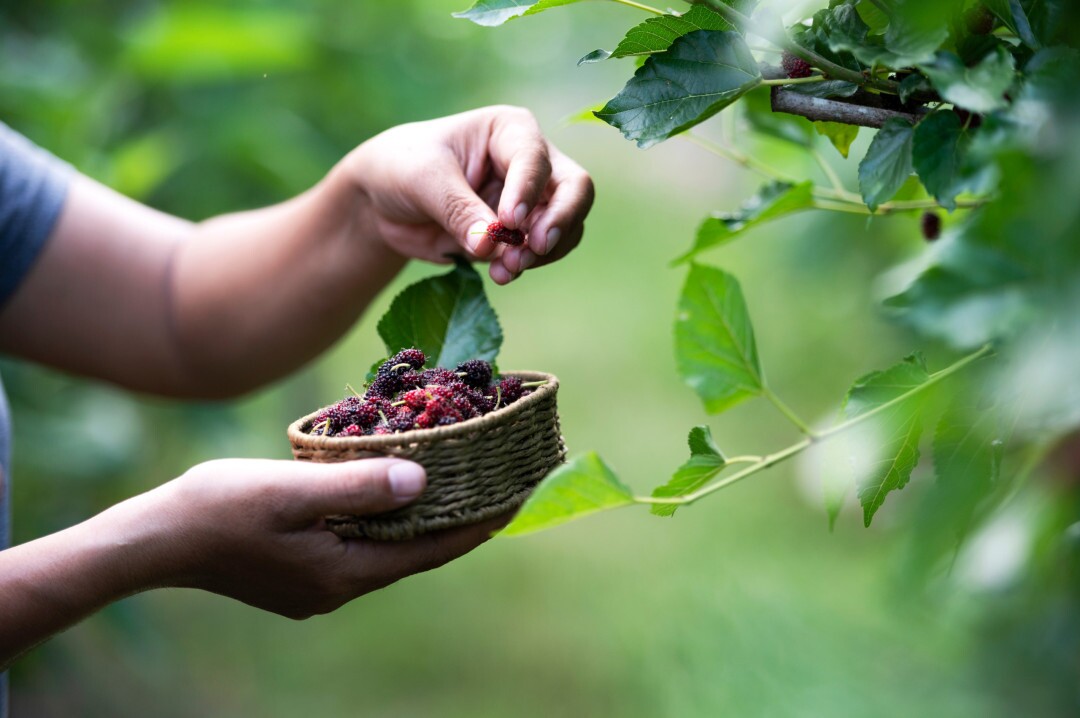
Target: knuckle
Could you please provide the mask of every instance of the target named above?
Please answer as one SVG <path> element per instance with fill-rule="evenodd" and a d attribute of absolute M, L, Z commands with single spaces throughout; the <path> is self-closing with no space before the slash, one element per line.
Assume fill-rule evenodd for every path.
<path fill-rule="evenodd" d="M 448 226 L 453 227 L 463 227 L 468 225 L 472 218 L 472 213 L 470 203 L 459 195 L 451 192 L 444 193 L 441 203 L 441 210 Z"/>

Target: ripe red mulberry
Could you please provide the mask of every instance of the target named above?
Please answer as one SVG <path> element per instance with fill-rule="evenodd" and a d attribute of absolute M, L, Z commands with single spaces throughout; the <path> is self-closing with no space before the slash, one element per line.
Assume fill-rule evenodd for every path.
<path fill-rule="evenodd" d="M 487 228 L 486 233 L 493 241 L 513 246 L 520 246 L 524 244 L 526 240 L 524 233 L 521 230 L 506 228 L 501 221 L 497 221 L 490 224 Z"/>
<path fill-rule="evenodd" d="M 792 79 L 796 79 L 808 77 L 812 74 L 812 67 L 807 61 L 788 52 L 784 52 L 781 61 L 782 67 L 788 78 Z"/>

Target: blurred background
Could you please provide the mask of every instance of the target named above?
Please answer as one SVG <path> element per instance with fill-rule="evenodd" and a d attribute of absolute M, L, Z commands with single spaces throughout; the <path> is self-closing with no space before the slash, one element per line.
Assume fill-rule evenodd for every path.
<path fill-rule="evenodd" d="M 497 540 L 442 570 L 408 579 L 329 615 L 297 624 L 206 593 L 159 590 L 116 604 L 36 650 L 13 669 L 15 716 L 535 716 L 568 715 L 656 716 L 1049 716 L 1078 714 L 1076 580 L 1060 568 L 1075 561 L 1080 534 L 1060 531 L 1077 509 L 1076 487 L 1038 470 L 1003 512 L 956 555 L 928 557 L 919 544 L 925 465 L 907 489 L 890 497 L 870 531 L 850 509 L 830 534 L 821 500 L 821 477 L 844 468 L 824 454 L 780 466 L 664 520 L 635 509 L 601 515 L 531 538 Z M 669 269 L 709 210 L 731 210 L 758 187 L 760 180 L 680 139 L 642 153 L 610 127 L 565 121 L 619 91 L 630 68 L 615 61 L 577 68 L 575 60 L 596 47 L 612 48 L 639 15 L 613 3 L 588 3 L 487 30 L 449 16 L 468 0 L 136 2 L 6 0 L 0 10 L 0 119 L 90 175 L 150 205 L 194 220 L 280 201 L 312 185 L 349 149 L 388 126 L 496 103 L 522 104 L 536 113 L 552 140 L 592 172 L 599 194 L 584 243 L 568 260 L 489 292 L 507 335 L 499 364 L 559 374 L 562 424 L 571 452 L 595 449 L 639 492 L 647 493 L 684 460 L 686 430 L 706 421 L 728 453 L 765 453 L 797 438 L 783 418 L 764 402 L 752 402 L 711 421 L 675 373 L 670 328 L 684 269 Z M 292 378 L 229 404 L 179 404 L 141 397 L 5 359 L 0 366 L 15 411 L 15 540 L 26 541 L 72 524 L 208 459 L 231 456 L 289 458 L 286 423 L 341 396 L 383 352 L 374 325 L 396 290 L 439 269 L 415 263 L 390 287 L 340 344 Z M 769 225 L 704 258 L 741 279 L 772 386 L 801 413 L 827 423 L 854 377 L 893 363 L 917 345 L 878 315 L 879 272 L 922 249 L 916 216 L 873 219 L 808 214 Z M 735 117 L 707 124 L 729 121 L 742 146 L 792 173 L 819 176 L 804 154 L 746 134 Z M 836 169 L 854 186 L 855 164 L 823 144 Z"/>

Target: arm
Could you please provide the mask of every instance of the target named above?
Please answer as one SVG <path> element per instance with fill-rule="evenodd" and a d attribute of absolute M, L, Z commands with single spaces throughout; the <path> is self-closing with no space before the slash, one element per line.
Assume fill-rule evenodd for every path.
<path fill-rule="evenodd" d="M 188 587 L 211 591 L 296 620 L 331 611 L 349 600 L 392 583 L 405 576 L 439 566 L 481 544 L 499 525 L 498 521 L 436 533 L 405 542 L 346 541 L 321 528 L 320 516 L 338 513 L 374 514 L 406 504 L 421 492 L 426 482 L 420 466 L 399 460 L 375 459 L 337 464 L 250 460 L 222 460 L 196 466 L 182 477 L 115 506 L 81 524 L 55 534 L 0 552 L 0 672 L 25 652 L 111 602 L 148 589 L 167 586 Z"/>
<path fill-rule="evenodd" d="M 443 262 L 445 253 L 457 251 L 492 263 L 489 272 L 496 283 L 506 284 L 528 268 L 562 257 L 579 242 L 593 195 L 588 175 L 545 140 L 531 115 L 517 108 L 487 108 L 437 120 L 401 126 L 370 140 L 349 154 L 314 188 L 279 205 L 192 224 L 139 205 L 82 176 L 75 179 L 59 221 L 36 266 L 0 314 L 0 350 L 73 372 L 98 377 L 133 389 L 175 396 L 222 397 L 247 391 L 283 375 L 319 354 L 341 335 L 410 257 Z M 509 227 L 525 227 L 530 235 L 528 248 L 497 247 L 479 231 L 497 217 Z"/>

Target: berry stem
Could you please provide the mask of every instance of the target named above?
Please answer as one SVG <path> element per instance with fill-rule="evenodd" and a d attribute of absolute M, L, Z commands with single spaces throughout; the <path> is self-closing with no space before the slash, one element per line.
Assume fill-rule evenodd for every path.
<path fill-rule="evenodd" d="M 817 434 L 789 407 L 782 401 L 778 395 L 766 386 L 763 390 L 763 395 L 767 399 L 801 432 L 813 440 L 817 438 Z"/>
<path fill-rule="evenodd" d="M 839 176 L 818 149 L 812 147 L 811 154 L 820 167 L 834 189 L 840 195 L 845 196 L 861 203 L 859 196 L 849 192 L 844 186 Z"/>
<path fill-rule="evenodd" d="M 645 11 L 653 14 L 662 15 L 666 14 L 665 12 L 647 5 L 642 4 L 631 0 L 612 0 L 613 2 Z"/>
<path fill-rule="evenodd" d="M 799 78 L 762 79 L 761 85 L 772 86 L 781 86 L 821 82 L 830 79 L 823 75 L 808 76 L 810 77 Z"/>
<path fill-rule="evenodd" d="M 990 354 L 993 350 L 989 344 L 977 351 L 962 358 L 948 367 L 932 374 L 925 382 L 882 404 L 867 412 L 835 425 L 825 430 L 771 454 L 763 456 L 745 468 L 721 480 L 685 495 L 676 497 L 655 497 L 637 496 L 633 498 L 636 503 L 649 504 L 671 504 L 675 505 L 690 504 L 714 492 L 727 487 L 802 452 L 818 441 L 826 440 L 842 433 L 904 402 L 913 396 L 926 390 L 980 359 Z"/>
<path fill-rule="evenodd" d="M 725 146 L 692 132 L 685 132 L 679 136 L 713 153 L 770 179 L 796 184 L 800 182 L 798 178 L 779 171 L 742 152 Z"/>
<path fill-rule="evenodd" d="M 355 389 L 350 383 L 346 383 L 346 389 L 356 396 L 356 397 L 363 398 L 362 394 Z"/>

